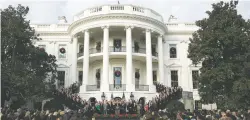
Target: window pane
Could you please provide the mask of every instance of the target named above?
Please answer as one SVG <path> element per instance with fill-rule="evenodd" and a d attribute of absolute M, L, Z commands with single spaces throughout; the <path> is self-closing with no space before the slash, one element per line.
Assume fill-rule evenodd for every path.
<path fill-rule="evenodd" d="M 177 58 L 177 53 L 176 44 L 170 44 L 170 50 L 169 48 L 170 58 Z"/>
<path fill-rule="evenodd" d="M 80 45 L 79 48 L 79 53 L 83 53 L 84 51 L 84 45 Z"/>
<path fill-rule="evenodd" d="M 171 72 L 171 86 L 174 87 L 178 87 L 178 71 L 174 70 L 172 71 Z"/>
<path fill-rule="evenodd" d="M 58 71 L 58 87 L 64 87 L 65 83 L 65 71 Z"/>
<path fill-rule="evenodd" d="M 97 88 L 100 88 L 100 72 L 101 74 L 100 69 L 97 69 L 96 72 L 97 76 L 96 77 L 96 82 Z"/>
<path fill-rule="evenodd" d="M 135 88 L 139 88 L 140 79 L 136 77 L 136 74 L 135 75 Z M 136 68 L 135 71 L 136 72 L 138 72 L 140 75 L 140 70 Z"/>
<path fill-rule="evenodd" d="M 192 77 L 193 85 L 193 89 L 198 89 L 198 76 L 199 74 L 197 70 L 193 70 L 195 71 L 192 71 Z"/>
<path fill-rule="evenodd" d="M 157 71 L 153 71 L 153 82 L 157 82 Z"/>
<path fill-rule="evenodd" d="M 80 84 L 81 85 L 82 85 L 83 73 L 83 71 L 79 71 L 78 74 L 79 72 L 78 77 L 78 81 Z"/>

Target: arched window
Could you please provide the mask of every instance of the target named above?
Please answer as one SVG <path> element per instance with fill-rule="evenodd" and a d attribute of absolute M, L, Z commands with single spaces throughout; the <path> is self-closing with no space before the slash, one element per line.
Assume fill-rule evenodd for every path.
<path fill-rule="evenodd" d="M 170 45 L 170 58 L 177 58 L 177 54 L 176 45 Z"/>

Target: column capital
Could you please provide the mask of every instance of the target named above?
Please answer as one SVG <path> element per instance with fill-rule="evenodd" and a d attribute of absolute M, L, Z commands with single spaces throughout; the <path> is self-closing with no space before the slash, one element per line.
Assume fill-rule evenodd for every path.
<path fill-rule="evenodd" d="M 85 29 L 81 31 L 83 32 L 81 33 L 89 32 L 89 29 Z"/>
<path fill-rule="evenodd" d="M 125 25 L 125 30 L 131 28 L 129 29 L 133 29 L 135 27 L 131 25 L 127 25 L 126 27 Z"/>
<path fill-rule="evenodd" d="M 148 32 L 152 32 L 152 29 L 150 29 L 146 28 L 145 31 Z"/>
<path fill-rule="evenodd" d="M 105 25 L 100 27 L 103 29 L 109 29 L 109 25 Z"/>
<path fill-rule="evenodd" d="M 164 34 L 160 34 L 159 33 L 158 38 L 161 37 L 162 39 L 163 35 Z"/>

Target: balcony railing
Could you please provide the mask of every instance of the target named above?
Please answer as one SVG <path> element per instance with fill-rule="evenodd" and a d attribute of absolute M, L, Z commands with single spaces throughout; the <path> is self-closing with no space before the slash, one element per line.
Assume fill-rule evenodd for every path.
<path fill-rule="evenodd" d="M 135 85 L 135 91 L 149 91 L 149 85 Z"/>
<path fill-rule="evenodd" d="M 86 87 L 86 91 L 100 91 L 100 85 L 87 85 Z"/>
<path fill-rule="evenodd" d="M 126 46 L 117 47 L 113 46 L 110 46 L 109 49 L 110 52 L 126 52 Z"/>
<path fill-rule="evenodd" d="M 77 53 L 77 57 L 79 57 L 83 56 L 83 53 Z"/>
<path fill-rule="evenodd" d="M 110 84 L 109 86 L 109 90 L 112 91 L 126 91 L 126 84 Z"/>
<path fill-rule="evenodd" d="M 101 49 L 91 48 L 89 50 L 89 54 L 101 53 L 103 51 L 103 47 L 99 48 Z"/>
<path fill-rule="evenodd" d="M 152 56 L 158 57 L 158 53 L 156 52 L 152 52 Z"/>
<path fill-rule="evenodd" d="M 117 48 L 113 46 L 110 46 L 109 48 L 109 52 L 126 52 L 126 46 L 124 46 Z M 90 48 L 89 50 L 89 54 L 102 53 L 103 52 L 103 48 L 102 46 L 99 50 L 95 48 Z M 146 48 L 141 48 L 135 49 L 135 48 L 134 46 L 132 50 L 134 54 L 135 53 L 139 53 L 146 54 Z M 152 52 L 152 56 L 158 57 L 158 53 L 156 52 Z M 78 58 L 79 57 L 83 56 L 84 53 L 77 53 Z"/>
<path fill-rule="evenodd" d="M 133 48 L 133 53 L 141 53 L 146 54 L 146 48 L 137 48 L 137 50 L 134 46 Z"/>

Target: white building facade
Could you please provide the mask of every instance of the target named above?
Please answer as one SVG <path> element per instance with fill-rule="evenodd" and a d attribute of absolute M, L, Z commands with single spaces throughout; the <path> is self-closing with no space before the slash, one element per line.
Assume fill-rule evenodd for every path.
<path fill-rule="evenodd" d="M 173 17 L 166 24 L 161 15 L 151 9 L 130 5 L 104 5 L 87 9 L 75 15 L 72 23 L 68 23 L 64 17 L 59 17 L 59 24 L 49 24 L 31 25 L 40 35 L 41 41 L 37 41 L 35 45 L 42 47 L 50 54 L 55 55 L 57 59 L 58 69 L 58 80 L 57 85 L 66 87 L 73 83 L 78 82 L 82 83 L 79 95 L 86 100 L 94 96 L 97 100 L 101 100 L 101 96 L 104 91 L 106 99 L 110 99 L 112 93 L 114 97 L 122 97 L 123 92 L 128 100 L 132 91 L 136 100 L 144 96 L 148 101 L 157 94 L 156 89 L 153 83 L 156 81 L 170 87 L 181 86 L 184 91 L 191 92 L 193 100 L 200 100 L 197 89 L 197 79 L 194 77 L 199 74 L 199 65 L 195 67 L 192 63 L 190 59 L 187 59 L 189 39 L 198 28 L 195 24 L 179 23 L 175 22 Z"/>

